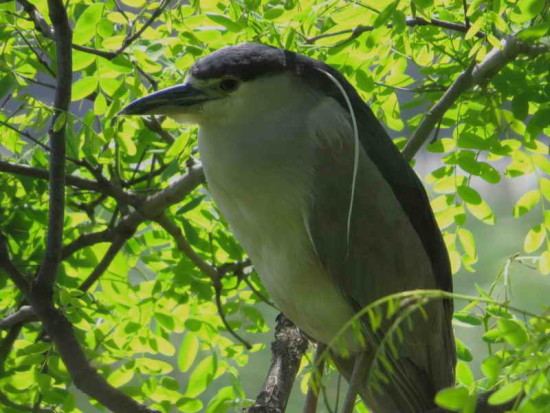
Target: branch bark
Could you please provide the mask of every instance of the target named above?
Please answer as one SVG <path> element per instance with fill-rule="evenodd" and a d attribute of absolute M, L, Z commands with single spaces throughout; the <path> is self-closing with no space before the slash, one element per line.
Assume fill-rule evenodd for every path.
<path fill-rule="evenodd" d="M 0 329 L 7 329 L 19 324 L 37 320 L 37 318 L 31 306 L 26 305 L 21 307 L 18 311 L 13 314 L 7 316 L 0 320 Z"/>
<path fill-rule="evenodd" d="M 50 137 L 49 208 L 48 229 L 45 256 L 35 281 L 35 287 L 40 293 L 51 297 L 53 293 L 53 288 L 61 258 L 65 196 L 65 166 L 66 144 L 65 139 L 66 119 L 71 99 L 72 75 L 72 52 L 71 47 L 72 33 L 65 8 L 61 0 L 48 0 L 49 15 L 55 30 L 54 36 L 56 45 L 57 67 L 57 83 L 54 102 L 54 111 L 49 132 Z"/>
<path fill-rule="evenodd" d="M 417 128 L 405 147 L 403 151 L 403 155 L 407 161 L 411 160 L 426 141 L 434 128 L 442 118 L 444 114 L 456 101 L 465 91 L 476 85 L 488 80 L 498 73 L 502 68 L 522 54 L 534 57 L 550 51 L 550 46 L 544 45 L 534 45 L 523 42 L 514 35 L 510 35 L 503 39 L 501 43 L 501 48 L 495 48 L 491 50 L 479 64 L 470 66 L 467 70 L 462 73 L 444 94 L 439 101 L 435 103 Z"/>
<path fill-rule="evenodd" d="M 261 392 L 258 396 L 254 405 L 247 409 L 245 413 L 284 413 L 302 357 L 307 349 L 308 343 L 307 339 L 296 326 L 281 313 L 277 319 L 277 324 L 275 332 L 275 340 L 272 344 L 272 362 Z"/>

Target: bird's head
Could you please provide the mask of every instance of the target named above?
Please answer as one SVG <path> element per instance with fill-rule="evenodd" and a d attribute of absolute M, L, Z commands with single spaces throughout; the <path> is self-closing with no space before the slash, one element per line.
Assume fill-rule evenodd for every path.
<path fill-rule="evenodd" d="M 341 93 L 323 72 L 331 72 L 347 85 L 349 85 L 338 72 L 321 62 L 286 50 L 260 44 L 246 43 L 241 45 L 226 47 L 199 60 L 191 67 L 183 84 L 158 91 L 133 102 L 120 111 L 119 115 L 167 115 L 180 122 L 200 124 L 213 121 L 246 121 L 257 116 L 285 108 L 290 110 L 315 95 L 331 94 L 341 98 Z"/>

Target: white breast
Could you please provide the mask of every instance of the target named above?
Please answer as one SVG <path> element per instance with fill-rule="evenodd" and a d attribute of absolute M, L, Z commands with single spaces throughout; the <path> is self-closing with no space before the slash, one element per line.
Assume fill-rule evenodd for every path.
<path fill-rule="evenodd" d="M 310 336 L 320 342 L 328 343 L 352 315 L 353 311 L 336 287 L 317 256 L 307 231 L 308 198 L 311 193 L 312 171 L 305 170 L 303 165 L 311 165 L 312 148 L 311 141 L 318 138 L 306 127 L 306 120 L 311 113 L 297 116 L 295 112 L 291 114 L 271 114 L 266 118 L 259 119 L 252 114 L 249 122 L 208 123 L 201 125 L 199 132 L 199 147 L 209 188 L 213 198 L 227 219 L 237 239 L 248 253 L 272 299 L 286 316 Z M 311 111 L 332 109 L 316 100 L 309 105 Z M 283 124 L 278 123 L 280 118 L 292 120 Z"/>

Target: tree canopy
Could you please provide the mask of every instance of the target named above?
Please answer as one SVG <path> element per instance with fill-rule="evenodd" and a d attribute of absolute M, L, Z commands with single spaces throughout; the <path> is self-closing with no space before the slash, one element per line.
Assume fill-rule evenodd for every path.
<path fill-rule="evenodd" d="M 269 328 L 262 305 L 270 301 L 249 261 L 208 194 L 196 148 L 196 127 L 181 127 L 168 117 L 122 118 L 115 115 L 129 102 L 155 90 L 182 82 L 188 69 L 198 58 L 225 46 L 250 40 L 285 48 L 322 60 L 341 71 L 363 96 L 409 161 L 421 150 L 432 167 L 424 180 L 455 271 L 476 271 L 476 224 L 499 226 L 499 218 L 488 200 L 487 189 L 528 174 L 536 184 L 514 200 L 509 215 L 531 217 L 531 226 L 516 240 L 519 253 L 510 257 L 490 289 L 478 286 L 476 295 L 419 292 L 388 298 L 385 303 L 414 298 L 420 309 L 427 300 L 450 296 L 456 298 L 456 323 L 483 327 L 488 354 L 481 363 L 482 377 L 473 376 L 469 343 L 458 341 L 457 385 L 437 394 L 437 404 L 453 411 L 473 412 L 479 394 L 494 390 L 488 402 L 497 405 L 512 402 L 514 411 L 525 413 L 550 411 L 550 319 L 547 308 L 533 314 L 511 306 L 508 297 L 510 263 L 520 263 L 543 275 L 550 273 L 550 84 L 550 16 L 548 0 L 283 1 L 279 0 L 202 1 L 86 0 L 0 0 L 0 338 L 0 403 L 2 411 L 90 411 L 91 404 L 118 412 L 156 411 L 209 412 L 236 411 L 255 404 L 256 395 L 246 393 L 240 373 L 254 351 L 271 352 L 256 339 Z M 288 393 L 297 370 L 302 393 L 311 388 L 307 403 L 312 403 L 319 362 L 303 356 L 307 342 L 283 320 L 277 338 L 301 343 L 286 362 L 294 368 L 283 391 Z M 364 310 L 371 317 L 386 317 L 375 307 Z M 75 387 L 90 396 L 89 402 L 78 396 Z M 335 401 L 326 396 L 323 403 L 334 408 Z"/>

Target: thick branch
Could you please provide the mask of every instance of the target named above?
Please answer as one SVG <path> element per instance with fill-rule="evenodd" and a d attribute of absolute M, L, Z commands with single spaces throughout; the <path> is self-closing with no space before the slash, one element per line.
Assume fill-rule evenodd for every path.
<path fill-rule="evenodd" d="M 48 229 L 45 256 L 36 279 L 36 288 L 44 294 L 51 295 L 61 257 L 65 196 L 65 166 L 66 144 L 65 140 L 66 118 L 71 99 L 72 75 L 72 52 L 71 47 L 72 33 L 65 8 L 61 0 L 48 0 L 49 13 L 55 32 L 55 37 L 57 61 L 57 83 L 54 102 L 54 113 L 49 131 L 50 141 L 49 208 Z"/>
<path fill-rule="evenodd" d="M 60 311 L 55 308 L 52 302 L 46 299 L 43 295 L 31 294 L 28 300 L 45 327 L 49 336 L 55 344 L 58 351 L 77 388 L 96 400 L 115 413 L 131 413 L 154 412 L 145 406 L 140 404 L 122 392 L 108 384 L 89 363 L 75 335 L 72 325 Z"/>
<path fill-rule="evenodd" d="M 412 17 L 406 19 L 406 25 L 410 27 L 421 26 L 434 26 L 462 33 L 466 33 L 469 28 L 465 25 L 433 18 L 428 20 L 421 17 Z M 371 25 L 360 25 L 353 29 L 347 30 L 343 30 L 336 32 L 322 34 L 305 39 L 307 44 L 312 44 L 321 39 L 326 38 L 343 35 L 344 34 L 350 34 L 349 38 L 344 41 L 353 39 L 360 36 L 363 33 L 372 31 L 376 28 Z M 483 38 L 487 35 L 481 31 L 479 31 L 474 35 L 479 38 Z M 394 25 L 390 23 L 386 26 L 391 29 Z"/>
<path fill-rule="evenodd" d="M 294 381 L 300 365 L 301 358 L 307 349 L 308 341 L 296 326 L 280 313 L 277 324 L 275 334 L 275 340 L 272 344 L 272 362 L 262 390 L 258 396 L 254 405 L 247 409 L 245 413 L 280 413 L 284 412 L 293 386 Z"/>
<path fill-rule="evenodd" d="M 501 48 L 493 48 L 478 65 L 472 66 L 462 73 L 444 94 L 439 101 L 435 103 L 417 128 L 402 152 L 406 160 L 410 161 L 428 138 L 434 128 L 442 118 L 444 114 L 456 101 L 462 93 L 474 86 L 488 80 L 510 62 L 517 58 L 519 54 L 524 54 L 534 57 L 546 52 L 550 51 L 550 47 L 546 45 L 536 45 L 528 44 L 517 39 L 515 36 L 511 35 L 502 40 L 502 44 Z"/>

